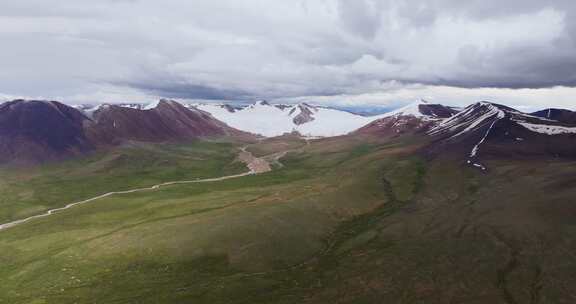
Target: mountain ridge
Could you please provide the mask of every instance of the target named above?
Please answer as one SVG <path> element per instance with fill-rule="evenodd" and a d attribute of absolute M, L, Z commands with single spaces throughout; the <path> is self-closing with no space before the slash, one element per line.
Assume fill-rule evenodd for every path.
<path fill-rule="evenodd" d="M 489 159 L 496 157 L 524 158 L 529 157 L 565 157 L 572 158 L 576 156 L 576 125 L 572 125 L 524 113 L 510 107 L 490 102 L 478 102 L 465 108 L 460 112 L 431 128 L 426 134 L 432 136 L 435 141 L 430 150 L 435 154 L 452 154 L 472 165 L 483 170 L 488 168 L 482 164 L 481 158 Z"/>
<path fill-rule="evenodd" d="M 13 163 L 32 164 L 52 160 L 58 160 L 80 155 L 100 149 L 114 147 L 128 141 L 153 142 L 169 142 L 184 141 L 204 137 L 240 136 L 245 138 L 252 137 L 244 132 L 234 129 L 217 120 L 207 113 L 196 109 L 190 109 L 176 102 L 168 100 L 160 100 L 156 106 L 147 110 L 113 105 L 101 105 L 95 108 L 83 111 L 56 101 L 15 100 L 0 104 L 0 163 Z"/>
<path fill-rule="evenodd" d="M 420 133 L 424 132 L 444 119 L 446 119 L 458 112 L 449 107 L 439 104 L 431 104 L 424 100 L 420 100 L 391 112 L 376 116 L 377 119 L 365 126 L 355 131 L 355 133 L 364 134 L 371 134 L 381 136 L 397 136 L 409 133 Z"/>
<path fill-rule="evenodd" d="M 20 163 L 37 162 L 47 158 L 60 159 L 92 150 L 94 146 L 89 140 L 84 132 L 84 125 L 89 119 L 83 113 L 56 101 L 22 100 L 14 100 L 0 105 L 0 162 L 15 162 Z"/>
<path fill-rule="evenodd" d="M 425 136 L 432 142 L 428 150 L 432 154 L 444 153 L 463 159 L 467 164 L 486 170 L 480 159 L 500 155 L 515 157 L 541 156 L 570 157 L 576 154 L 576 148 L 572 141 L 576 136 L 575 113 L 569 110 L 551 109 L 530 113 L 524 113 L 507 106 L 485 101 L 472 104 L 460 110 L 450 107 L 421 100 L 387 113 L 367 118 L 347 112 L 304 103 L 290 105 L 282 104 L 277 105 L 262 101 L 243 107 L 236 107 L 229 105 L 182 104 L 173 100 L 162 99 L 149 105 L 129 104 L 115 105 L 107 104 L 77 109 L 55 101 L 38 101 L 16 100 L 0 104 L 0 160 L 4 162 L 14 159 L 29 159 L 35 162 L 44 158 L 53 159 L 81 154 L 105 146 L 114 146 L 126 141 L 159 142 L 185 140 L 209 136 L 237 136 L 254 137 L 249 133 L 269 137 L 297 133 L 304 137 L 321 137 L 367 135 L 381 137 L 397 137 L 411 134 Z"/>

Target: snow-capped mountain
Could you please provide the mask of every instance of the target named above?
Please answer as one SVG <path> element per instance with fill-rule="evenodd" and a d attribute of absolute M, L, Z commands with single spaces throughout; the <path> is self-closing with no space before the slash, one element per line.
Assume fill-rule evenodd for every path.
<path fill-rule="evenodd" d="M 293 104 L 271 104 L 265 101 L 261 101 L 248 105 L 241 105 L 202 103 L 184 103 L 185 106 L 191 109 L 199 109 L 211 114 L 215 118 L 236 129 L 267 137 L 273 137 L 296 132 L 305 137 L 327 137 L 345 135 L 367 126 L 375 127 L 371 122 L 380 121 L 379 126 L 383 126 L 392 120 L 403 120 L 410 118 L 419 123 L 426 123 L 435 122 L 454 114 L 456 111 L 452 108 L 436 104 L 430 104 L 422 100 L 388 113 L 374 116 L 365 116 L 342 110 L 326 107 L 312 105 L 307 103 Z M 114 104 L 119 107 L 146 110 L 154 109 L 158 105 L 158 101 L 148 104 Z M 84 112 L 88 117 L 92 117 L 94 112 L 107 104 L 100 105 L 74 105 L 74 107 Z M 402 122 L 398 121 L 396 126 L 401 126 Z"/>
<path fill-rule="evenodd" d="M 435 120 L 442 119 L 450 117 L 456 113 L 457 111 L 452 108 L 439 104 L 431 104 L 427 101 L 422 99 L 403 107 L 398 109 L 381 115 L 378 117 L 383 118 L 409 116 L 420 118 L 428 120 Z"/>
<path fill-rule="evenodd" d="M 222 121 L 235 128 L 252 133 L 268 137 L 279 136 L 288 133 L 297 132 L 303 136 L 314 137 L 324 137 L 344 135 L 353 131 L 369 123 L 379 117 L 366 117 L 344 111 L 302 103 L 294 105 L 272 105 L 265 101 L 260 101 L 245 107 L 236 107 L 228 105 L 206 104 L 200 104 L 190 105 L 212 114 L 215 118 Z"/>
<path fill-rule="evenodd" d="M 391 112 L 376 116 L 374 121 L 358 130 L 359 133 L 376 134 L 380 136 L 395 135 L 403 134 L 409 132 L 416 132 L 425 131 L 457 113 L 456 109 L 438 104 L 431 104 L 424 100 L 418 101 Z"/>
<path fill-rule="evenodd" d="M 93 112 L 89 126 L 90 134 L 101 142 L 114 144 L 129 140 L 144 142 L 153 142 L 174 141 L 213 136 L 225 136 L 240 133 L 204 112 L 194 108 L 188 108 L 175 101 L 163 99 L 144 109 L 136 109 L 129 107 L 113 105 L 103 105 Z"/>
<path fill-rule="evenodd" d="M 506 106 L 487 102 L 480 102 L 467 107 L 460 112 L 429 129 L 428 134 L 437 138 L 435 149 L 463 155 L 467 163 L 474 166 L 485 170 L 486 166 L 482 163 L 481 159 L 504 155 L 508 157 L 533 157 L 543 155 L 558 157 L 576 157 L 576 125 L 562 122 L 521 112 Z M 449 149 L 441 149 L 441 147 L 449 147 Z"/>
<path fill-rule="evenodd" d="M 576 128 L 560 121 L 524 113 L 503 105 L 486 102 L 479 102 L 466 108 L 452 117 L 440 123 L 429 132 L 431 135 L 444 134 L 451 134 L 451 138 L 457 137 L 484 127 L 489 124 L 488 132 L 500 121 L 510 123 L 516 126 L 520 126 L 527 130 L 537 133 L 550 135 L 569 134 L 576 133 Z"/>

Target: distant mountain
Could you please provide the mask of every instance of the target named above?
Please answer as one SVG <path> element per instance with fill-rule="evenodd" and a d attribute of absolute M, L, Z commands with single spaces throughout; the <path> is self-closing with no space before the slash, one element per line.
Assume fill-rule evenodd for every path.
<path fill-rule="evenodd" d="M 171 141 L 211 136 L 222 136 L 240 133 L 215 119 L 209 114 L 194 108 L 188 108 L 176 102 L 168 100 L 162 100 L 153 107 L 143 110 L 113 105 L 102 105 L 92 113 L 92 120 L 87 130 L 94 141 L 103 143 L 112 144 L 128 140 L 151 142 Z"/>
<path fill-rule="evenodd" d="M 109 104 L 74 104 L 70 106 L 81 111 L 86 115 L 90 118 L 94 112 L 100 108 L 105 105 L 111 105 Z M 141 110 L 145 109 L 145 107 L 149 106 L 148 104 L 140 103 L 115 103 L 114 106 L 125 108 L 137 109 Z M 155 102 L 154 105 L 155 105 L 159 102 Z"/>
<path fill-rule="evenodd" d="M 372 117 L 366 117 L 345 111 L 302 103 L 294 105 L 273 105 L 265 101 L 261 101 L 244 107 L 235 107 L 228 105 L 206 104 L 193 105 L 213 115 L 216 119 L 220 120 L 233 127 L 244 131 L 269 137 L 278 136 L 289 133 L 297 132 L 304 136 L 323 137 L 343 135 L 362 127 L 376 118 Z"/>
<path fill-rule="evenodd" d="M 371 134 L 382 136 L 398 135 L 408 133 L 416 133 L 425 131 L 444 120 L 454 115 L 458 112 L 456 109 L 438 104 L 431 104 L 423 100 L 421 100 L 396 110 L 382 115 L 377 116 L 378 119 L 363 127 L 357 131 L 358 133 Z"/>
<path fill-rule="evenodd" d="M 12 162 L 35 163 L 47 160 L 61 159 L 105 147 L 117 145 L 126 141 L 161 142 L 187 140 L 201 137 L 224 136 L 248 136 L 243 132 L 232 128 L 205 112 L 194 108 L 188 108 L 174 101 L 162 100 L 146 110 L 127 106 L 107 105 L 86 108 L 82 111 L 55 101 L 38 101 L 17 100 L 0 104 L 0 163 Z"/>
<path fill-rule="evenodd" d="M 16 100 L 0 104 L 0 163 L 9 161 L 36 162 L 44 160 L 63 158 L 100 148 L 117 145 L 127 141 L 158 142 L 187 140 L 200 137 L 221 136 L 254 136 L 245 132 L 271 137 L 294 133 L 311 137 L 324 137 L 348 134 L 368 134 L 382 137 L 409 134 L 419 134 L 428 137 L 432 144 L 426 151 L 432 154 L 456 157 L 478 168 L 487 169 L 482 160 L 494 157 L 576 157 L 576 112 L 559 109 L 551 109 L 527 114 L 502 105 L 486 102 L 477 103 L 460 110 L 442 105 L 419 101 L 383 115 L 367 117 L 344 111 L 302 103 L 293 105 L 274 105 L 264 101 L 244 106 L 207 104 L 195 105 L 183 105 L 175 101 L 163 100 L 147 105 L 133 104 L 71 107 L 55 101 L 36 101 Z"/>
<path fill-rule="evenodd" d="M 455 115 L 441 122 L 429 130 L 428 134 L 434 137 L 436 141 L 431 150 L 436 154 L 455 155 L 472 165 L 482 169 L 487 169 L 481 159 L 508 157 L 516 158 L 539 157 L 565 157 L 574 158 L 576 154 L 576 125 L 557 121 L 524 113 L 503 105 L 486 102 L 480 102 L 467 107 Z"/>
<path fill-rule="evenodd" d="M 58 102 L 54 101 L 36 101 L 17 100 L 0 104 L 0 163 L 13 162 L 33 163 L 48 159 L 59 159 L 91 150 L 95 146 L 88 139 L 84 131 L 84 125 L 90 120 L 82 112 Z"/>
<path fill-rule="evenodd" d="M 576 124 L 576 112 L 568 110 L 562 109 L 554 109 L 550 108 L 552 109 L 547 109 L 532 113 L 531 115 L 552 120 L 555 120 L 563 123 Z"/>
<path fill-rule="evenodd" d="M 335 109 L 349 112 L 355 114 L 368 117 L 373 116 L 381 115 L 395 110 L 395 107 L 379 106 L 360 106 L 362 105 L 354 106 L 342 106 L 336 105 L 330 107 Z"/>

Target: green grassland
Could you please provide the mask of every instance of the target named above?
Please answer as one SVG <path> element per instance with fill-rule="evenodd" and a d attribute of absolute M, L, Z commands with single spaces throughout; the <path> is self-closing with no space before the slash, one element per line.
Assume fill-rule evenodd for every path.
<path fill-rule="evenodd" d="M 89 157 L 44 165 L 39 167 L 20 168 L 0 167 L 0 222 L 6 222 L 40 213 L 43 211 L 108 192 L 140 187 L 145 187 L 168 181 L 222 176 L 246 171 L 244 164 L 234 161 L 237 155 L 235 148 L 239 147 L 239 143 L 220 141 L 196 141 L 188 144 L 167 144 L 163 145 L 141 144 L 131 144 L 110 152 L 99 152 Z"/>
<path fill-rule="evenodd" d="M 487 163 L 490 173 L 483 173 L 446 158 L 427 160 L 418 156 L 416 141 L 381 141 L 372 139 L 343 137 L 306 142 L 290 137 L 285 145 L 276 139 L 252 145 L 248 149 L 260 155 L 280 152 L 287 147 L 290 152 L 281 161 L 283 165 L 268 173 L 206 184 L 174 185 L 154 191 L 114 196 L 74 208 L 0 232 L 0 303 L 406 303 L 573 303 L 576 283 L 576 222 L 572 221 L 576 188 L 571 186 L 576 163 L 564 161 L 496 161 Z M 107 155 L 42 168 L 41 173 L 22 175 L 32 180 L 37 177 L 36 187 L 59 187 L 74 192 L 61 195 L 74 200 L 90 195 L 66 183 L 76 178 L 95 192 L 114 184 L 114 189 L 194 176 L 190 171 L 202 177 L 223 175 L 243 170 L 233 160 L 238 144 L 210 142 L 181 146 L 137 148 L 129 153 L 150 155 L 139 164 L 114 164 L 118 174 L 110 181 L 92 169 Z M 175 150 L 180 152 L 168 163 L 160 162 Z M 29 199 L 23 206 L 45 205 Z"/>

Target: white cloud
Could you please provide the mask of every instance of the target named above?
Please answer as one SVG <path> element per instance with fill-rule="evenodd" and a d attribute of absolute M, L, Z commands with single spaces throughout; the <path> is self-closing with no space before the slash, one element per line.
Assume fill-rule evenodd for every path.
<path fill-rule="evenodd" d="M 474 1 L 439 0 L 425 2 L 413 0 L 308 0 L 286 1 L 251 0 L 104 0 L 100 1 L 78 0 L 20 0 L 0 3 L 0 38 L 4 42 L 0 52 L 0 91 L 13 95 L 58 97 L 66 100 L 99 98 L 109 100 L 167 97 L 233 99 L 300 99 L 311 96 L 335 102 L 364 101 L 400 102 L 409 98 L 430 97 L 443 100 L 480 99 L 484 96 L 519 105 L 563 105 L 573 90 L 554 86 L 576 86 L 576 28 L 574 20 L 576 8 L 572 1 L 496 0 Z M 339 97 L 358 96 L 342 101 Z M 547 88 L 551 89 L 524 90 L 524 88 Z"/>
<path fill-rule="evenodd" d="M 543 109 L 547 107 L 555 107 L 576 110 L 576 88 L 562 87 L 531 89 L 471 88 L 459 88 L 443 86 L 430 86 L 420 85 L 398 86 L 391 84 L 388 89 L 383 91 L 363 94 L 330 96 L 310 96 L 294 98 L 285 98 L 277 99 L 278 102 L 287 102 L 291 103 L 305 101 L 319 104 L 345 106 L 359 105 L 364 106 L 384 106 L 390 108 L 398 107 L 417 100 L 424 99 L 432 103 L 437 103 L 454 106 L 462 106 L 481 101 L 487 101 L 509 105 L 521 111 L 531 112 Z"/>

